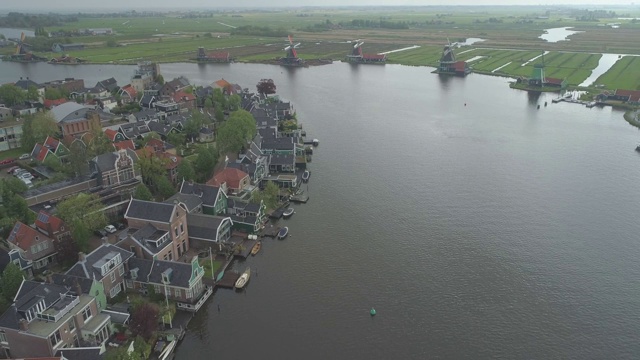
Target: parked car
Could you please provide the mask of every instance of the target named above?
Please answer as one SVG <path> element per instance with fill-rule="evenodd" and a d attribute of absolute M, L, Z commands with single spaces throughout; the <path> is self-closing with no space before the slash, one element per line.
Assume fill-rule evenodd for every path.
<path fill-rule="evenodd" d="M 15 161 L 15 159 L 6 159 L 1 161 L 0 160 L 0 165 L 4 165 L 14 163 Z"/>
<path fill-rule="evenodd" d="M 18 166 L 14 166 L 10 168 L 7 171 L 8 174 L 11 174 L 16 170 L 21 168 Z"/>
<path fill-rule="evenodd" d="M 28 173 L 28 171 L 24 169 L 20 168 L 18 169 L 16 169 L 13 173 L 13 175 L 17 177 L 21 174 L 26 173 Z"/>
<path fill-rule="evenodd" d="M 106 225 L 108 226 L 105 226 L 104 230 L 107 232 L 112 234 L 116 232 L 117 230 L 115 226 L 111 225 Z"/>
<path fill-rule="evenodd" d="M 20 155 L 19 159 L 22 160 L 24 160 L 30 158 L 31 155 L 27 153 L 23 153 L 25 154 Z"/>
<path fill-rule="evenodd" d="M 103 229 L 99 229 L 94 232 L 94 233 L 99 236 L 103 237 L 107 236 L 107 232 Z"/>
<path fill-rule="evenodd" d="M 35 177 L 33 175 L 28 172 L 21 172 L 17 177 L 21 179 L 26 179 L 31 180 Z"/>
<path fill-rule="evenodd" d="M 31 179 L 24 178 L 20 178 L 21 181 L 26 185 L 27 185 L 28 188 L 32 188 L 33 187 L 33 183 L 29 180 Z"/>

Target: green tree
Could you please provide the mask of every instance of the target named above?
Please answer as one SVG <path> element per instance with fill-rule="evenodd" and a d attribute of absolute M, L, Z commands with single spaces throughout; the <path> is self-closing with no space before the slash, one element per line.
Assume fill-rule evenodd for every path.
<path fill-rule="evenodd" d="M 60 89 L 52 88 L 48 88 L 46 89 L 45 90 L 45 98 L 51 100 L 55 100 L 68 97 L 69 93 L 64 89 L 58 88 Z"/>
<path fill-rule="evenodd" d="M 140 155 L 136 165 L 140 172 L 144 183 L 146 184 L 153 193 L 157 193 L 158 189 L 157 184 L 157 179 L 164 177 L 166 172 L 165 165 L 165 159 L 157 157 L 154 153 L 150 152 L 145 152 L 141 155 Z"/>
<path fill-rule="evenodd" d="M 224 121 L 225 119 L 224 113 L 222 108 L 220 107 L 216 107 L 214 110 L 214 116 L 216 121 L 220 123 Z"/>
<path fill-rule="evenodd" d="M 214 107 L 219 107 L 223 109 L 227 107 L 226 100 L 226 98 L 221 88 L 215 88 L 213 91 L 213 101 Z"/>
<path fill-rule="evenodd" d="M 26 118 L 23 124 L 22 146 L 24 151 L 31 152 L 36 143 L 42 143 L 46 140 L 47 136 L 56 136 L 59 130 L 54 118 L 50 112 L 39 112 Z"/>
<path fill-rule="evenodd" d="M 21 285 L 24 278 L 23 273 L 17 265 L 13 263 L 9 263 L 5 268 L 0 279 L 0 283 L 2 291 L 3 296 L 8 300 L 12 302 L 15 296 Z"/>
<path fill-rule="evenodd" d="M 167 136 L 167 142 L 173 145 L 177 148 L 178 148 L 184 145 L 186 141 L 186 135 L 182 133 L 174 132 L 170 132 Z"/>
<path fill-rule="evenodd" d="M 164 77 L 160 74 L 158 74 L 155 79 L 155 80 L 158 84 L 163 85 L 165 82 Z"/>
<path fill-rule="evenodd" d="M 172 196 L 176 193 L 175 187 L 173 185 L 169 179 L 165 176 L 161 176 L 156 179 L 157 188 L 157 193 L 161 196 L 163 200 Z"/>
<path fill-rule="evenodd" d="M 210 98 L 206 98 L 206 100 L 204 102 L 204 106 L 206 109 L 210 109 L 213 108 L 213 102 Z"/>
<path fill-rule="evenodd" d="M 190 161 L 183 159 L 181 163 L 178 165 L 177 170 L 177 175 L 178 181 L 186 180 L 187 181 L 191 181 L 195 180 L 196 176 L 194 168 Z"/>
<path fill-rule="evenodd" d="M 198 136 L 200 130 L 203 126 L 205 122 L 205 116 L 197 110 L 193 110 L 189 118 L 186 122 L 184 126 L 183 133 L 189 137 L 193 137 Z"/>
<path fill-rule="evenodd" d="M 40 95 L 36 86 L 32 85 L 31 84 L 28 88 L 27 93 L 27 99 L 30 100 L 34 101 L 38 101 L 40 97 Z"/>
<path fill-rule="evenodd" d="M 102 130 L 102 128 L 98 126 L 94 126 L 91 130 L 91 133 L 93 136 L 88 148 L 88 157 L 94 157 L 106 153 L 113 152 L 115 149 L 111 141 Z"/>
<path fill-rule="evenodd" d="M 268 210 L 271 210 L 277 208 L 279 201 L 279 189 L 277 185 L 273 181 L 269 181 L 266 186 L 264 190 L 253 193 L 251 201 L 258 204 L 263 201 Z"/>
<path fill-rule="evenodd" d="M 234 94 L 230 96 L 228 100 L 228 109 L 231 111 L 236 111 L 240 109 L 241 103 L 241 99 L 239 95 L 235 94 Z"/>
<path fill-rule="evenodd" d="M 195 171 L 197 180 L 200 182 L 206 182 L 211 176 L 215 167 L 217 161 L 217 157 L 215 156 L 213 151 L 208 148 L 200 148 L 197 153 L 198 154 L 193 166 Z"/>
<path fill-rule="evenodd" d="M 103 227 L 107 224 L 107 219 L 102 210 L 103 206 L 97 194 L 91 194 L 81 193 L 59 203 L 57 207 L 57 214 L 66 224 L 71 224 L 72 230 L 75 230 L 81 224 L 85 225 L 89 232 L 94 231 Z"/>
<path fill-rule="evenodd" d="M 133 197 L 136 199 L 147 201 L 152 201 L 153 197 L 149 189 L 145 184 L 141 183 L 136 188 L 134 192 Z"/>
<path fill-rule="evenodd" d="M 225 122 L 219 127 L 216 140 L 220 150 L 223 152 L 237 152 L 247 145 L 248 141 L 254 138 L 257 131 L 256 128 L 256 122 L 252 114 L 244 110 L 239 110 L 232 113 L 227 121 Z"/>
<path fill-rule="evenodd" d="M 88 174 L 89 170 L 88 164 L 89 158 L 88 150 L 85 144 L 79 141 L 73 141 L 69 146 L 70 153 L 68 157 L 67 156 L 69 170 L 71 174 L 78 176 Z"/>
<path fill-rule="evenodd" d="M 72 236 L 78 248 L 82 251 L 87 251 L 89 247 L 89 241 L 91 236 L 91 232 L 88 227 L 84 222 L 78 220 L 71 223 L 72 232 Z"/>
<path fill-rule="evenodd" d="M 276 93 L 276 86 L 272 79 L 263 79 L 256 85 L 257 91 L 259 94 L 264 95 L 272 94 Z"/>
<path fill-rule="evenodd" d="M 0 87 L 0 101 L 7 106 L 11 106 L 20 104 L 24 103 L 27 99 L 27 92 L 20 88 L 12 84 L 5 84 Z"/>
<path fill-rule="evenodd" d="M 128 351 L 128 347 L 120 347 L 116 348 L 108 348 L 104 355 L 104 360 L 142 360 L 140 353 L 136 351 L 129 353 Z"/>
<path fill-rule="evenodd" d="M 78 252 L 81 250 L 78 244 L 71 236 L 66 236 L 59 240 L 55 242 L 55 248 L 57 252 L 57 261 L 61 263 L 65 267 L 69 267 L 73 265 L 78 259 Z"/>

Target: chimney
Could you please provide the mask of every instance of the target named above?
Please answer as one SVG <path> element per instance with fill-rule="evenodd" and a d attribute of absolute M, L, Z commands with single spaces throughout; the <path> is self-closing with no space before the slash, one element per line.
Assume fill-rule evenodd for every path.
<path fill-rule="evenodd" d="M 78 254 L 79 262 L 84 262 L 86 257 L 86 254 L 82 253 L 84 252 L 79 252 Z"/>
<path fill-rule="evenodd" d="M 25 331 L 25 332 L 29 330 L 29 325 L 27 320 L 25 319 L 20 319 L 19 322 L 19 326 L 21 331 Z"/>
<path fill-rule="evenodd" d="M 53 284 L 52 274 L 49 271 L 46 275 L 46 282 L 50 284 Z"/>
<path fill-rule="evenodd" d="M 76 279 L 75 283 L 75 287 L 76 295 L 78 296 L 82 295 L 82 288 L 81 288 L 79 280 Z"/>

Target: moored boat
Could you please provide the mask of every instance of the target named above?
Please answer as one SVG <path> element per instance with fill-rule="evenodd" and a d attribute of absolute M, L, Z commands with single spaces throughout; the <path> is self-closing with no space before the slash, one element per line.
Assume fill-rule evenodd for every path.
<path fill-rule="evenodd" d="M 293 215 L 294 211 L 294 209 L 292 208 L 287 208 L 283 213 L 283 217 L 286 218 L 291 217 Z"/>
<path fill-rule="evenodd" d="M 240 289 L 244 287 L 249 280 L 250 276 L 250 269 L 248 266 L 247 268 L 243 274 L 239 277 L 235 284 L 235 288 L 238 289 Z"/>
<path fill-rule="evenodd" d="M 261 247 L 261 242 L 257 242 L 253 247 L 251 251 L 251 255 L 255 255 L 260 251 Z"/>
<path fill-rule="evenodd" d="M 305 183 L 308 182 L 310 176 L 310 172 L 307 170 L 306 169 L 302 175 L 302 179 Z"/>
<path fill-rule="evenodd" d="M 639 152 L 640 152 L 640 144 L 636 147 L 636 151 Z"/>
<path fill-rule="evenodd" d="M 282 228 L 281 228 L 277 235 L 279 239 L 283 239 L 287 237 L 289 229 L 287 228 L 289 227 L 284 227 Z"/>

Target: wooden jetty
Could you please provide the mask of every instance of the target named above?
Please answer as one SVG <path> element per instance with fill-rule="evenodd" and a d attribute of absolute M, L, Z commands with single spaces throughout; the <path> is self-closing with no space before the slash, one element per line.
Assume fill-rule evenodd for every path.
<path fill-rule="evenodd" d="M 250 254 L 252 249 L 256 244 L 259 240 L 251 240 L 247 239 L 242 242 L 238 249 L 238 250 L 234 255 L 238 257 L 245 258 L 247 258 Z"/>
<path fill-rule="evenodd" d="M 307 193 L 301 192 L 299 194 L 291 195 L 289 198 L 290 201 L 296 203 L 304 203 L 308 202 L 309 198 L 309 196 L 305 194 Z"/>
<path fill-rule="evenodd" d="M 268 225 L 270 226 L 267 226 L 262 230 L 261 235 L 262 237 L 266 237 L 275 238 L 277 235 L 280 229 L 280 227 L 272 225 Z"/>
<path fill-rule="evenodd" d="M 217 287 L 226 288 L 234 288 L 236 282 L 240 276 L 241 274 L 237 272 L 233 271 L 228 271 L 230 272 L 225 272 L 223 278 L 219 281 L 216 284 Z"/>

